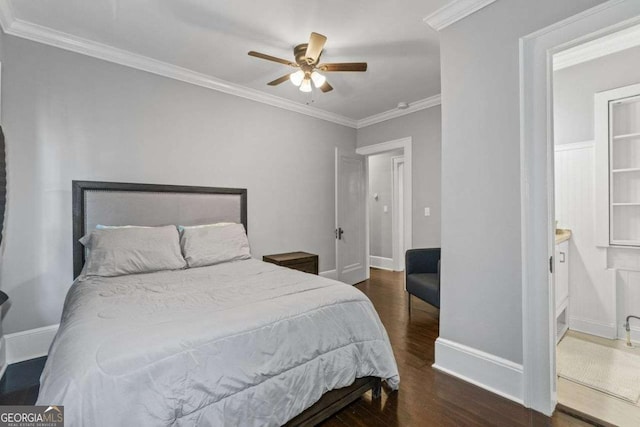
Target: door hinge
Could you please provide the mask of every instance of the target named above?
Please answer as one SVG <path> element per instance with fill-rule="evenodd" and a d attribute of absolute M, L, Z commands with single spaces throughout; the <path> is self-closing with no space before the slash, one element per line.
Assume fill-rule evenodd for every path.
<path fill-rule="evenodd" d="M 335 231 L 335 235 L 336 239 L 341 240 L 342 238 L 343 233 L 344 235 L 344 230 L 340 227 L 338 227 Z"/>
<path fill-rule="evenodd" d="M 553 257 L 552 255 L 549 259 L 549 267 L 550 273 L 553 273 Z"/>

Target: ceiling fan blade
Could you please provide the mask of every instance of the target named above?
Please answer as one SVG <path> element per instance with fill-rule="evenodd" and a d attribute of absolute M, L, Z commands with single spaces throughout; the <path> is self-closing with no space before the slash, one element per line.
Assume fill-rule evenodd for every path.
<path fill-rule="evenodd" d="M 285 59 L 279 58 L 269 55 L 253 51 L 249 51 L 247 55 L 255 57 L 262 59 L 287 65 L 294 67 L 298 67 L 299 66 L 295 63 Z"/>
<path fill-rule="evenodd" d="M 324 93 L 328 92 L 334 89 L 333 88 L 326 80 L 325 82 L 320 88 L 320 90 Z"/>
<path fill-rule="evenodd" d="M 276 86 L 288 80 L 289 80 L 290 74 L 287 74 L 283 76 L 268 83 L 268 85 L 272 86 Z"/>
<path fill-rule="evenodd" d="M 363 72 L 367 70 L 367 63 L 363 62 L 358 63 L 331 63 L 321 64 L 316 67 L 322 71 L 329 72 Z"/>
<path fill-rule="evenodd" d="M 326 36 L 313 32 L 312 31 L 310 37 L 305 56 L 310 64 L 316 63 L 318 60 L 321 54 L 327 39 Z"/>

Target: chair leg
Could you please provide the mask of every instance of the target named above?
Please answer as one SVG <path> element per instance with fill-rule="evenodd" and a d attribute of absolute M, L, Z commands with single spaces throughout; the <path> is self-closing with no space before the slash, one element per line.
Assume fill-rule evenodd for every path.
<path fill-rule="evenodd" d="M 408 309 L 409 319 L 411 319 L 411 295 L 408 291 L 407 293 L 408 297 L 407 301 Z"/>

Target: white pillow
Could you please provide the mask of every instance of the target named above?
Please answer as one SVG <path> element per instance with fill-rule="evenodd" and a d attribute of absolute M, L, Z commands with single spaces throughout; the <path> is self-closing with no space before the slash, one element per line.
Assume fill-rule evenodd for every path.
<path fill-rule="evenodd" d="M 102 276 L 107 277 L 167 270 L 185 269 L 186 263 L 182 256 L 179 241 L 179 235 L 176 227 L 171 225 L 162 227 L 124 227 L 97 229 L 80 240 L 88 250 L 85 275 L 88 277 L 93 276 Z"/>
<path fill-rule="evenodd" d="M 230 223 L 218 223 L 201 226 L 179 226 L 181 233 L 180 242 L 183 255 L 189 267 L 199 267 L 217 264 L 230 261 L 246 259 L 251 258 L 250 248 L 245 229 L 242 224 Z"/>
<path fill-rule="evenodd" d="M 189 226 L 178 225 L 177 227 L 180 232 L 181 232 L 186 228 L 193 229 L 209 227 L 218 227 L 222 226 L 233 225 L 237 223 L 229 222 L 219 222 L 221 223 L 205 224 L 201 225 Z"/>
<path fill-rule="evenodd" d="M 149 226 L 136 226 L 132 225 L 120 226 L 113 226 L 107 225 L 97 224 L 95 228 L 97 230 L 122 229 L 120 228 L 153 228 Z M 87 234 L 86 234 L 78 240 L 85 248 L 85 249 L 89 250 L 88 243 L 90 241 L 91 231 Z"/>

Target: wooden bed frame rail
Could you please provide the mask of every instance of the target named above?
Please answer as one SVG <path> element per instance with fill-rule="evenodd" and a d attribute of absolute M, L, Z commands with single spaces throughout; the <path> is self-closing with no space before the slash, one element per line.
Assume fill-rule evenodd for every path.
<path fill-rule="evenodd" d="M 378 400 L 381 396 L 381 379 L 376 377 L 365 377 L 356 379 L 351 386 L 346 387 L 330 391 L 326 393 L 312 406 L 285 424 L 286 427 L 309 427 L 314 426 L 333 415 L 351 403 L 355 401 L 368 391 L 372 389 L 372 397 Z"/>

